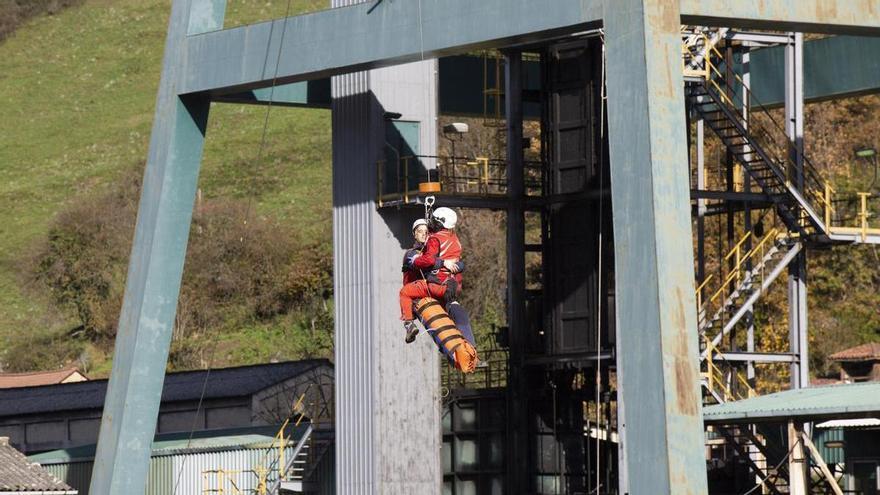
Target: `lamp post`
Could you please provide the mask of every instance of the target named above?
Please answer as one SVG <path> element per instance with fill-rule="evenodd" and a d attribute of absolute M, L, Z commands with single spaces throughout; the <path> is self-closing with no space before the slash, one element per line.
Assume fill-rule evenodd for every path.
<path fill-rule="evenodd" d="M 863 148 L 855 151 L 855 156 L 860 159 L 865 160 L 873 170 L 873 176 L 870 184 L 867 189 L 868 191 L 872 190 L 877 179 L 877 151 L 873 148 Z"/>

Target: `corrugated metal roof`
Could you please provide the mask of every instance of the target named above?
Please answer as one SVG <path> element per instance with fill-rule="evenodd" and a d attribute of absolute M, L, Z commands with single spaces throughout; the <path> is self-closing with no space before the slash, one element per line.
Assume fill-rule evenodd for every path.
<path fill-rule="evenodd" d="M 204 370 L 170 373 L 166 375 L 162 393 L 162 402 L 193 400 L 199 400 L 204 387 L 204 399 L 247 396 L 288 379 L 299 375 L 321 366 L 331 366 L 327 359 L 307 360 L 216 369 Z M 92 381 L 10 389 L 0 389 L 0 416 L 11 416 L 69 410 L 98 409 L 103 407 L 107 386 L 107 380 Z"/>
<path fill-rule="evenodd" d="M 826 429 L 835 428 L 859 428 L 880 427 L 880 419 L 876 418 L 856 418 L 854 419 L 839 419 L 826 421 L 815 425 L 816 428 Z"/>
<path fill-rule="evenodd" d="M 152 456 L 155 457 L 185 453 L 190 453 L 240 449 L 260 449 L 269 447 L 279 427 L 275 426 L 225 430 L 203 431 L 194 433 L 191 441 L 188 433 L 180 433 L 157 435 L 152 445 Z M 64 462 L 92 460 L 94 457 L 96 445 L 92 444 L 78 447 L 56 450 L 34 455 L 27 457 L 32 462 L 37 462 L 44 465 Z M 299 438 L 307 426 L 303 424 L 297 427 L 289 426 L 284 434 L 293 438 Z"/>
<path fill-rule="evenodd" d="M 815 420 L 880 414 L 880 382 L 861 383 L 799 389 L 785 391 L 744 400 L 709 406 L 703 409 L 704 421 L 708 423 L 737 422 L 745 421 L 778 420 L 789 418 L 810 418 Z"/>

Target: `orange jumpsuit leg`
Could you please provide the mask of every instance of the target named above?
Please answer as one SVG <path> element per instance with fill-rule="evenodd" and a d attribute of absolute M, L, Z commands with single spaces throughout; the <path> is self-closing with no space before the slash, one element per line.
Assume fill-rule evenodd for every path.
<path fill-rule="evenodd" d="M 426 297 L 432 297 L 442 301 L 446 290 L 446 286 L 438 284 L 430 284 L 423 280 L 418 280 L 404 285 L 401 289 L 399 295 L 399 299 L 401 311 L 401 320 L 406 321 L 414 319 L 413 310 L 413 299 L 418 299 Z"/>

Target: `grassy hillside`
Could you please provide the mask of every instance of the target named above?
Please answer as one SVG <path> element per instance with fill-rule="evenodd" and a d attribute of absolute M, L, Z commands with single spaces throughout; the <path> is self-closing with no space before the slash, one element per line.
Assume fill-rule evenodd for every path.
<path fill-rule="evenodd" d="M 88 366 L 89 373 L 99 376 L 109 371 L 109 347 L 70 337 L 80 322 L 72 310 L 53 307 L 46 290 L 35 282 L 29 266 L 60 212 L 102 197 L 143 169 L 151 125 L 170 0 L 69 0 L 70 8 L 32 17 L 17 15 L 15 22 L 31 18 L 0 44 L 0 241 L 0 363 L 5 363 L 12 353 L 28 353 L 27 367 L 50 368 L 72 359 Z M 330 119 L 327 110 L 272 108 L 264 155 L 258 156 L 266 107 L 213 105 L 199 186 L 205 201 L 233 198 L 248 205 L 247 210 L 290 230 L 298 246 L 330 243 Z M 871 246 L 845 247 L 809 254 L 812 369 L 829 372 L 826 355 L 848 346 L 880 338 L 880 276 L 878 251 Z M 326 349 L 328 336 L 318 331 L 309 315 L 296 314 L 260 321 L 237 320 L 210 333 L 175 342 L 175 351 L 187 362 L 206 362 L 216 341 L 215 366 L 297 357 L 314 351 L 309 342 L 319 340 Z M 865 146 L 878 147 L 880 97 L 869 96 L 807 106 L 807 148 L 813 162 L 839 185 L 853 181 L 858 174 L 852 151 Z M 293 0 L 286 2 L 230 0 L 227 9 L 227 27 L 323 8 L 327 0 Z M 765 349 L 784 350 L 787 320 L 784 282 L 779 282 L 759 308 L 758 337 Z M 784 382 L 786 370 L 779 368 L 767 381 Z M 486 231 L 500 228 L 496 219 L 486 217 Z M 709 159 L 717 165 L 721 160 L 720 150 Z"/>
<path fill-rule="evenodd" d="M 147 151 L 170 2 L 154 0 L 90 0 L 61 12 L 32 19 L 0 45 L 0 170 L 0 335 L 4 350 L 21 341 L 48 343 L 65 339 L 66 332 L 77 324 L 72 315 L 53 309 L 46 297 L 34 290 L 22 268 L 37 243 L 44 237 L 55 215 L 69 205 L 103 193 L 132 167 L 142 170 Z M 200 184 L 204 197 L 237 196 L 252 205 L 255 214 L 275 216 L 304 240 L 329 240 L 330 196 L 330 122 L 328 111 L 274 107 L 270 115 L 268 140 L 264 156 L 257 160 L 266 107 L 213 105 Z M 279 348 L 242 336 L 254 348 L 228 358 L 233 361 L 278 357 Z M 99 372 L 106 369 L 106 356 L 94 349 L 86 349 Z M 313 9 L 317 2 L 295 0 L 291 10 Z M 230 11 L 254 12 L 241 6 L 249 2 L 232 1 Z M 276 16 L 264 8 L 261 15 Z"/>

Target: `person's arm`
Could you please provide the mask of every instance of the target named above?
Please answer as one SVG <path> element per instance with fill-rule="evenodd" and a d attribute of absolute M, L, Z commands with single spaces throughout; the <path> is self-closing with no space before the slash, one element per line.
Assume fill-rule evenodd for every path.
<path fill-rule="evenodd" d="M 420 256 L 416 257 L 413 261 L 413 267 L 423 270 L 430 269 L 434 269 L 438 259 L 440 244 L 438 239 L 432 237 L 427 240 L 425 248 Z M 439 260 L 441 264 L 442 266 L 442 260 Z"/>
<path fill-rule="evenodd" d="M 405 272 L 413 269 L 413 263 L 414 259 L 420 255 L 420 251 L 414 248 L 407 251 L 404 256 L 402 266 L 402 271 Z"/>
<path fill-rule="evenodd" d="M 435 263 L 435 266 L 439 264 L 451 273 L 461 273 L 464 269 L 464 263 L 460 260 L 451 259 L 447 260 L 437 259 L 441 263 Z"/>

